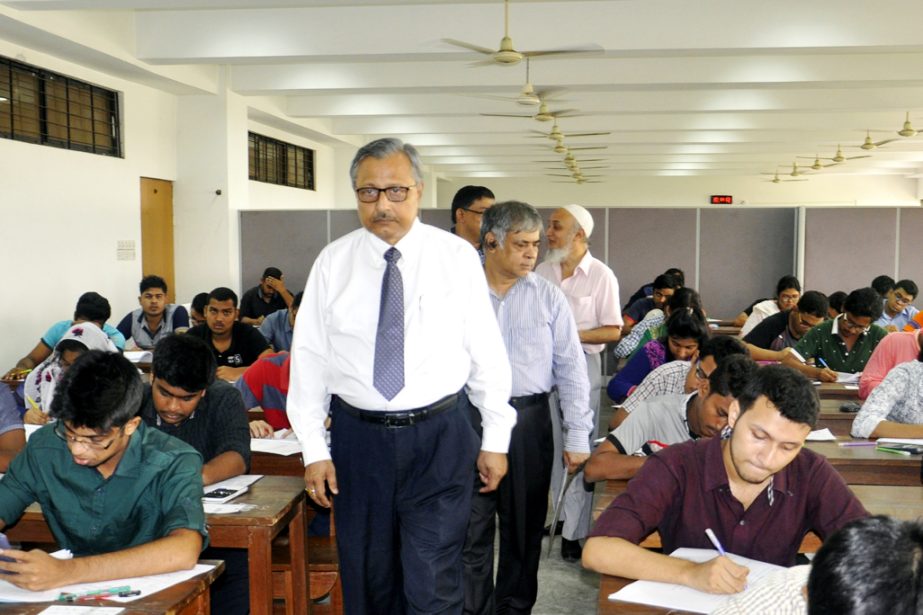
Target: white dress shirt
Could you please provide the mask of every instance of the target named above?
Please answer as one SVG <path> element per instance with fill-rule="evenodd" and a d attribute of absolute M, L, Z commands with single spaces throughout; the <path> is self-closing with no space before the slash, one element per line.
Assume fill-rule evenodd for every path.
<path fill-rule="evenodd" d="M 590 330 L 605 326 L 619 326 L 623 325 L 619 300 L 619 290 L 617 278 L 611 269 L 602 262 L 592 256 L 588 250 L 570 277 L 562 281 L 561 264 L 545 262 L 538 266 L 535 272 L 561 288 L 566 296 L 576 322 L 578 331 Z M 605 348 L 605 344 L 584 344 L 583 349 L 588 354 L 598 354 Z"/>
<path fill-rule="evenodd" d="M 397 264 L 403 278 L 405 333 L 404 349 L 405 387 L 389 402 L 373 386 L 374 356 L 382 280 L 386 264 L 384 254 L 391 246 L 365 229 L 359 229 L 328 245 L 319 255 L 308 278 L 293 337 L 291 379 L 287 403 L 288 417 L 303 447 L 305 465 L 331 457 L 325 441 L 324 423 L 333 394 L 352 406 L 368 410 L 399 411 L 427 406 L 467 386 L 470 400 L 481 412 L 483 429 L 482 450 L 506 453 L 517 413 L 507 404 L 511 393 L 511 369 L 489 298 L 485 277 L 476 253 L 465 240 L 415 220 L 409 232 L 394 246 L 402 255 Z"/>

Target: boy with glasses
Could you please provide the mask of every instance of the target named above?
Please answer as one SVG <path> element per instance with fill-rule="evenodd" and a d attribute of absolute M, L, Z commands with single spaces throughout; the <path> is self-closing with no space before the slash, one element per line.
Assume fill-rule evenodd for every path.
<path fill-rule="evenodd" d="M 889 332 L 901 331 L 910 323 L 919 311 L 912 303 L 918 294 L 918 286 L 911 280 L 906 279 L 896 282 L 894 288 L 888 291 L 883 302 L 883 310 L 881 315 L 874 323 L 883 327 Z"/>
<path fill-rule="evenodd" d="M 793 355 L 785 356 L 783 363 L 800 371 L 808 377 L 826 382 L 836 382 L 838 372 L 853 373 L 862 372 L 877 344 L 888 334 L 884 328 L 872 323 L 880 316 L 882 308 L 880 297 L 872 287 L 853 290 L 844 303 L 844 313 L 809 330 L 794 347 L 795 351 L 806 360 L 813 357 L 815 365 L 807 365 Z"/>
<path fill-rule="evenodd" d="M 15 561 L 0 561 L 0 570 L 12 573 L 4 579 L 17 586 L 35 591 L 68 585 L 171 572 L 194 567 L 207 536 L 202 501 L 201 455 L 189 446 L 143 424 L 137 414 L 144 390 L 137 369 L 120 354 L 91 350 L 78 359 L 63 377 L 49 413 L 58 420 L 37 430 L 0 482 L 0 529 L 16 521 L 28 505 L 38 501 L 58 545 L 72 551 L 75 559 L 57 560 L 43 551 L 3 550 L 2 555 Z"/>

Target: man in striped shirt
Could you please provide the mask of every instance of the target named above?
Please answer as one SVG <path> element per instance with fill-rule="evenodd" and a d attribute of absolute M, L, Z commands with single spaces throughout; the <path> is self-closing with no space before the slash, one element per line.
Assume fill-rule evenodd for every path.
<path fill-rule="evenodd" d="M 533 272 L 541 239 L 542 219 L 535 209 L 526 204 L 512 201 L 495 205 L 484 213 L 480 239 L 486 255 L 485 268 L 490 297 L 512 367 L 512 397 L 509 404 L 517 410 L 517 421 L 511 437 L 509 452 L 509 471 L 496 492 L 475 494 L 464 552 L 466 613 L 530 612 L 537 594 L 537 575 L 553 458 L 552 427 L 547 394 L 556 386 L 563 415 L 564 462 L 572 473 L 589 457 L 589 438 L 593 427 L 592 414 L 589 404 L 589 384 L 577 327 L 562 290 Z M 493 580 L 494 515 L 499 515 L 500 549 L 496 586 Z M 472 414 L 476 427 L 480 423 L 476 412 Z"/>

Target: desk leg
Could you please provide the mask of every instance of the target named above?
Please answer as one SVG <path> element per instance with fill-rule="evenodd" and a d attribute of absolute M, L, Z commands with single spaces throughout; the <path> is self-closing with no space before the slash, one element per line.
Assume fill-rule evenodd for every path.
<path fill-rule="evenodd" d="M 292 608 L 295 615 L 308 615 L 309 609 L 307 563 L 306 539 L 305 502 L 303 496 L 297 504 L 297 512 L 288 524 L 291 571 L 293 582 L 293 592 L 294 598 Z"/>
<path fill-rule="evenodd" d="M 261 527 L 250 527 L 248 549 L 250 592 L 250 607 L 251 615 L 272 615 L 272 569 L 271 546 L 272 535 L 269 528 Z"/>

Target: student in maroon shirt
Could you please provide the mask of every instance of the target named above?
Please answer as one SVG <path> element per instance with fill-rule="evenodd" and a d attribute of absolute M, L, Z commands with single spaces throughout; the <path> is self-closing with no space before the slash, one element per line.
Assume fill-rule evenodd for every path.
<path fill-rule="evenodd" d="M 727 552 L 784 566 L 792 566 L 805 533 L 815 531 L 822 540 L 846 524 L 869 514 L 825 458 L 802 447 L 816 421 L 820 406 L 815 388 L 804 376 L 790 368 L 776 365 L 760 368 L 731 406 L 728 422 L 733 431 L 728 439 L 704 439 L 671 446 L 648 459 L 624 492 L 602 513 L 583 550 L 583 566 L 599 572 L 630 578 L 676 583 L 713 593 L 737 593 L 746 587 L 748 569 L 721 555 L 700 565 L 646 550 L 637 545 L 655 529 L 660 534 L 664 554 L 681 547 L 714 549 L 704 530 L 711 528 Z"/>

